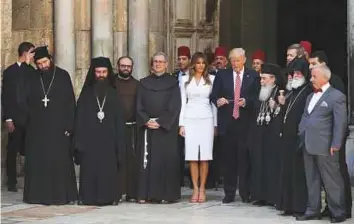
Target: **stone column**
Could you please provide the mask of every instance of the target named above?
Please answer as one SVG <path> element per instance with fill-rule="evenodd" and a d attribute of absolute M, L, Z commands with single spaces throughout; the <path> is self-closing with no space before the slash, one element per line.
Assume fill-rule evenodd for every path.
<path fill-rule="evenodd" d="M 348 138 L 346 145 L 346 157 L 349 173 L 352 179 L 354 179 L 354 128 L 353 124 L 354 112 L 354 59 L 354 1 L 347 1 L 347 31 L 348 29 L 347 36 L 348 34 L 347 43 L 348 57 L 347 61 L 348 65 L 348 105 L 349 117 L 350 127 L 350 135 Z"/>
<path fill-rule="evenodd" d="M 133 76 L 138 79 L 140 79 L 148 75 L 150 66 L 149 63 L 149 43 L 148 45 L 149 37 L 149 14 L 148 16 L 149 8 L 149 1 L 145 0 L 144 1 L 138 0 L 129 0 L 129 8 L 128 19 L 129 23 L 128 44 L 128 50 L 129 54 L 134 60 L 134 67 Z"/>
<path fill-rule="evenodd" d="M 164 13 L 165 12 L 164 5 L 164 0 L 149 0 L 149 57 L 150 57 L 156 52 L 161 51 L 165 51 L 166 47 L 165 48 L 166 42 L 166 36 L 164 35 L 165 25 L 164 25 L 166 21 Z"/>
<path fill-rule="evenodd" d="M 76 96 L 80 95 L 81 89 L 83 84 L 90 65 L 91 53 L 91 2 L 89 1 L 75 0 L 75 19 L 76 41 L 76 75 L 74 85 Z"/>
<path fill-rule="evenodd" d="M 119 57 L 123 56 L 128 54 L 128 40 L 127 42 L 128 36 L 127 32 L 128 22 L 128 0 L 115 0 L 114 3 L 114 23 L 113 27 L 114 37 L 114 61 L 112 62 L 114 66 L 114 68 L 116 67 L 116 63 Z"/>
<path fill-rule="evenodd" d="M 75 74 L 75 40 L 74 17 L 74 0 L 55 0 L 54 3 L 54 46 L 55 44 L 54 57 L 55 63 L 59 66 L 68 71 L 73 81 L 74 80 Z"/>
<path fill-rule="evenodd" d="M 113 12 L 112 8 L 113 8 L 112 0 L 92 0 L 92 43 L 93 57 L 103 56 L 111 59 L 111 62 L 113 59 Z"/>

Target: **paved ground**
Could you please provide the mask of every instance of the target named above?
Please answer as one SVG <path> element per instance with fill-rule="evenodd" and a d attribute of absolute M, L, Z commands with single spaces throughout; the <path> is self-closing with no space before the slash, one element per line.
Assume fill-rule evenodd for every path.
<path fill-rule="evenodd" d="M 258 224 L 297 223 L 293 218 L 287 218 L 279 216 L 279 212 L 272 208 L 268 207 L 257 207 L 241 203 L 239 197 L 236 202 L 228 205 L 221 204 L 222 191 L 211 190 L 207 192 L 208 200 L 206 204 L 192 204 L 188 203 L 188 199 L 191 194 L 190 189 L 183 189 L 183 198 L 181 202 L 175 204 L 165 205 L 159 205 L 155 204 L 149 205 L 141 205 L 133 203 L 123 203 L 117 206 L 98 207 L 80 206 L 52 206 L 30 205 L 22 203 L 22 189 L 17 193 L 8 193 L 4 187 L 1 192 L 1 223 L 5 224 L 30 223 L 43 224 L 41 223 L 56 224 L 137 224 L 143 223 L 152 224 L 216 224 L 239 224 L 250 223 Z M 306 222 L 311 224 L 322 223 L 329 223 L 328 220 Z M 348 223 L 354 223 L 354 219 L 345 222 Z"/>

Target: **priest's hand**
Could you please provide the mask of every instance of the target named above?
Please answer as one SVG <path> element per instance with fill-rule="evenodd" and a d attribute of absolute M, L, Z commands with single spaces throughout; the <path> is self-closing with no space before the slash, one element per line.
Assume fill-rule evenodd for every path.
<path fill-rule="evenodd" d="M 219 98 L 217 101 L 217 107 L 220 107 L 226 104 L 229 104 L 229 101 L 222 97 L 223 98 Z"/>
<path fill-rule="evenodd" d="M 330 149 L 330 153 L 332 157 L 335 153 L 336 152 L 337 152 L 341 149 L 332 147 Z"/>
<path fill-rule="evenodd" d="M 273 109 L 275 108 L 275 106 L 276 102 L 272 99 L 274 98 L 270 98 L 269 103 L 269 107 Z"/>
<path fill-rule="evenodd" d="M 148 122 L 147 123 L 148 128 L 153 129 L 157 129 L 161 126 L 155 121 L 152 120 Z"/>
<path fill-rule="evenodd" d="M 281 95 L 280 96 L 279 94 L 278 99 L 279 104 L 284 105 L 285 105 L 285 96 Z"/>
<path fill-rule="evenodd" d="M 184 126 L 181 126 L 179 130 L 179 135 L 183 137 L 185 137 L 185 130 Z"/>
<path fill-rule="evenodd" d="M 14 121 L 6 121 L 6 126 L 9 133 L 10 133 L 14 132 L 15 128 L 15 126 L 13 122 Z"/>

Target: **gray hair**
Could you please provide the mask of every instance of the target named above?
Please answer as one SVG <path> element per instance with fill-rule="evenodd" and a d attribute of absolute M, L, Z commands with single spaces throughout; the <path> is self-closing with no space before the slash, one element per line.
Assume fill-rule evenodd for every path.
<path fill-rule="evenodd" d="M 328 66 L 324 64 L 321 64 L 316 66 L 311 70 L 313 71 L 317 70 L 328 80 L 330 80 L 331 76 L 331 71 Z"/>
<path fill-rule="evenodd" d="M 163 56 L 166 62 L 167 60 L 168 62 L 168 57 L 166 53 L 162 52 L 157 52 L 153 54 L 151 58 L 151 63 L 153 61 L 156 56 Z"/>
<path fill-rule="evenodd" d="M 246 53 L 245 50 L 242 48 L 235 48 L 231 50 L 229 54 L 229 58 L 236 57 L 244 56 L 244 58 Z"/>
<path fill-rule="evenodd" d="M 287 50 L 291 50 L 292 49 L 296 50 L 296 53 L 298 57 L 303 57 L 301 56 L 305 55 L 305 51 L 303 47 L 299 44 L 294 44 L 290 45 L 287 49 Z"/>

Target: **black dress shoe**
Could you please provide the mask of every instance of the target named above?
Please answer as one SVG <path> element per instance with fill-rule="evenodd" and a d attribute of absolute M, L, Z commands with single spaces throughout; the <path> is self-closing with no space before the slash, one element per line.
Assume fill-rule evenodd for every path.
<path fill-rule="evenodd" d="M 283 216 L 291 216 L 295 213 L 288 211 L 285 211 L 279 215 Z"/>
<path fill-rule="evenodd" d="M 225 196 L 222 201 L 222 203 L 227 204 L 227 203 L 231 203 L 235 201 L 235 197 L 233 196 Z"/>
<path fill-rule="evenodd" d="M 346 217 L 344 216 L 340 217 L 332 217 L 330 222 L 333 223 L 340 223 L 345 221 L 346 219 Z"/>
<path fill-rule="evenodd" d="M 263 206 L 267 205 L 266 201 L 262 200 L 257 200 L 259 201 L 255 201 L 253 204 L 253 205 L 258 206 Z"/>
<path fill-rule="evenodd" d="M 8 189 L 8 191 L 13 192 L 18 192 L 18 190 L 16 186 L 9 186 Z"/>
<path fill-rule="evenodd" d="M 321 219 L 321 215 L 305 215 L 307 214 L 300 216 L 296 217 L 297 222 L 298 221 L 302 221 L 315 220 L 319 220 Z"/>
<path fill-rule="evenodd" d="M 245 203 L 251 203 L 252 201 L 249 197 L 247 198 L 242 198 L 242 202 Z"/>
<path fill-rule="evenodd" d="M 348 219 L 351 219 L 352 217 L 351 211 L 350 213 L 349 211 L 346 215 L 347 220 Z"/>

